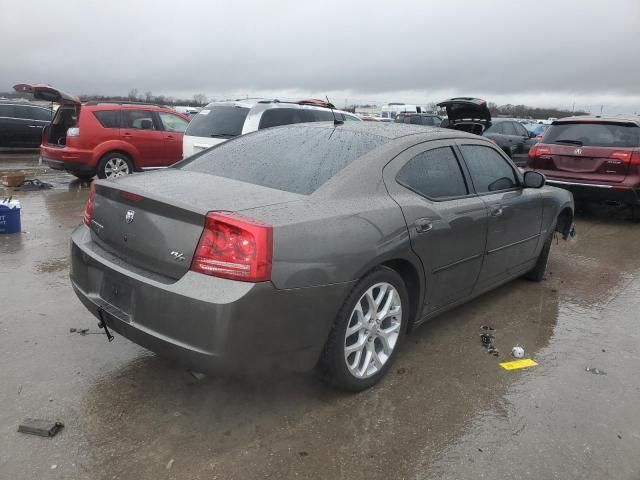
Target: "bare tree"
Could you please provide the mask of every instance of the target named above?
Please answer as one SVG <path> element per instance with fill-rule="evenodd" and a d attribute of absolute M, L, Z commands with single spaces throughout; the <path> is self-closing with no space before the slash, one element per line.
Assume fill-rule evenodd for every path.
<path fill-rule="evenodd" d="M 147 91 L 144 93 L 145 101 L 148 102 L 152 102 L 153 98 L 153 95 L 151 91 Z"/>
<path fill-rule="evenodd" d="M 193 97 L 194 102 L 199 106 L 204 106 L 207 102 L 207 96 L 201 93 L 197 93 L 199 94 L 195 94 Z"/>
<path fill-rule="evenodd" d="M 130 101 L 135 101 L 137 98 L 138 93 L 138 89 L 136 88 L 132 88 L 128 93 L 128 97 Z"/>

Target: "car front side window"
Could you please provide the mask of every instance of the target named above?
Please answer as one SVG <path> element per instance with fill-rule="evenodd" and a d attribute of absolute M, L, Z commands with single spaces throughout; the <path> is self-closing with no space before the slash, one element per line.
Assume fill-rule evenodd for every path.
<path fill-rule="evenodd" d="M 475 188 L 478 193 L 485 193 L 511 189 L 518 186 L 517 178 L 513 169 L 509 163 L 496 151 L 491 147 L 479 145 L 461 145 L 460 148 L 472 179 Z"/>
<path fill-rule="evenodd" d="M 168 113 L 163 112 L 159 112 L 158 114 L 164 127 L 164 131 L 183 133 L 186 129 L 188 125 L 187 121 L 176 115 Z"/>

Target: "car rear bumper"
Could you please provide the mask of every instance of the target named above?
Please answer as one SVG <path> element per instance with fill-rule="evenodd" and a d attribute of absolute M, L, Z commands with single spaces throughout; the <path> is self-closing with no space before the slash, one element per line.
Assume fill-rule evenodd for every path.
<path fill-rule="evenodd" d="M 575 198 L 579 200 L 611 201 L 635 205 L 640 205 L 640 197 L 638 188 L 621 185 L 602 184 L 573 181 L 569 181 L 565 179 L 555 179 L 547 177 L 546 182 L 548 185 L 559 187 L 571 191 Z"/>
<path fill-rule="evenodd" d="M 43 145 L 40 149 L 41 158 L 43 163 L 53 169 L 59 170 L 63 170 L 75 173 L 95 173 L 95 165 L 92 164 L 92 152 L 68 147 L 50 147 Z"/>
<path fill-rule="evenodd" d="M 212 373 L 266 373 L 310 370 L 315 366 L 337 313 L 351 287 L 350 283 L 278 291 L 271 282 L 249 283 L 212 277 L 189 271 L 179 280 L 170 282 L 125 264 L 99 247 L 91 238 L 91 231 L 84 224 L 73 233 L 71 241 L 71 283 L 80 300 L 97 317 L 103 316 L 108 326 L 133 342 L 196 371 Z"/>

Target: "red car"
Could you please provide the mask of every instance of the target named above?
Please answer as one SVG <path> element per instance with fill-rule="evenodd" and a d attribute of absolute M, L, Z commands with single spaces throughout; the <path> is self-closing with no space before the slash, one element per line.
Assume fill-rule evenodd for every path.
<path fill-rule="evenodd" d="M 35 98 L 61 104 L 50 124 L 43 131 L 41 149 L 41 160 L 53 169 L 64 170 L 82 179 L 88 179 L 96 175 L 100 178 L 112 178 L 143 170 L 168 166 L 182 159 L 183 133 L 189 122 L 188 117 L 167 108 L 149 104 L 135 103 L 91 102 L 81 103 L 79 98 L 46 85 L 29 85 L 22 84 L 14 86 L 17 91 L 33 93 Z"/>
<path fill-rule="evenodd" d="M 541 140 L 530 149 L 528 159 L 528 168 L 537 170 L 545 175 L 547 184 L 569 189 L 577 199 L 602 201 L 626 204 L 632 206 L 633 216 L 637 217 L 640 204 L 640 116 L 600 116 L 590 117 L 582 116 L 566 118 L 554 121 Z"/>

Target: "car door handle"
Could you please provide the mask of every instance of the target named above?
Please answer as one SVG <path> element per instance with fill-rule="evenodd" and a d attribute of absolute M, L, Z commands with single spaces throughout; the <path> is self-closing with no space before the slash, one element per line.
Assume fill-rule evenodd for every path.
<path fill-rule="evenodd" d="M 128 137 L 132 137 L 132 134 L 130 133 L 125 132 L 121 134 L 123 135 L 121 136 Z"/>
<path fill-rule="evenodd" d="M 198 143 L 193 144 L 194 148 L 205 149 L 207 149 L 211 147 L 212 146 L 208 144 Z"/>
<path fill-rule="evenodd" d="M 498 206 L 494 206 L 491 210 L 490 215 L 493 217 L 498 217 L 502 215 L 503 213 L 503 207 L 499 205 Z"/>
<path fill-rule="evenodd" d="M 417 233 L 425 233 L 431 230 L 432 230 L 433 226 L 432 222 L 430 219 L 426 218 L 419 218 L 421 219 L 417 219 L 414 223 Z"/>
<path fill-rule="evenodd" d="M 28 125 L 29 128 L 43 128 L 42 126 L 38 125 Z"/>

